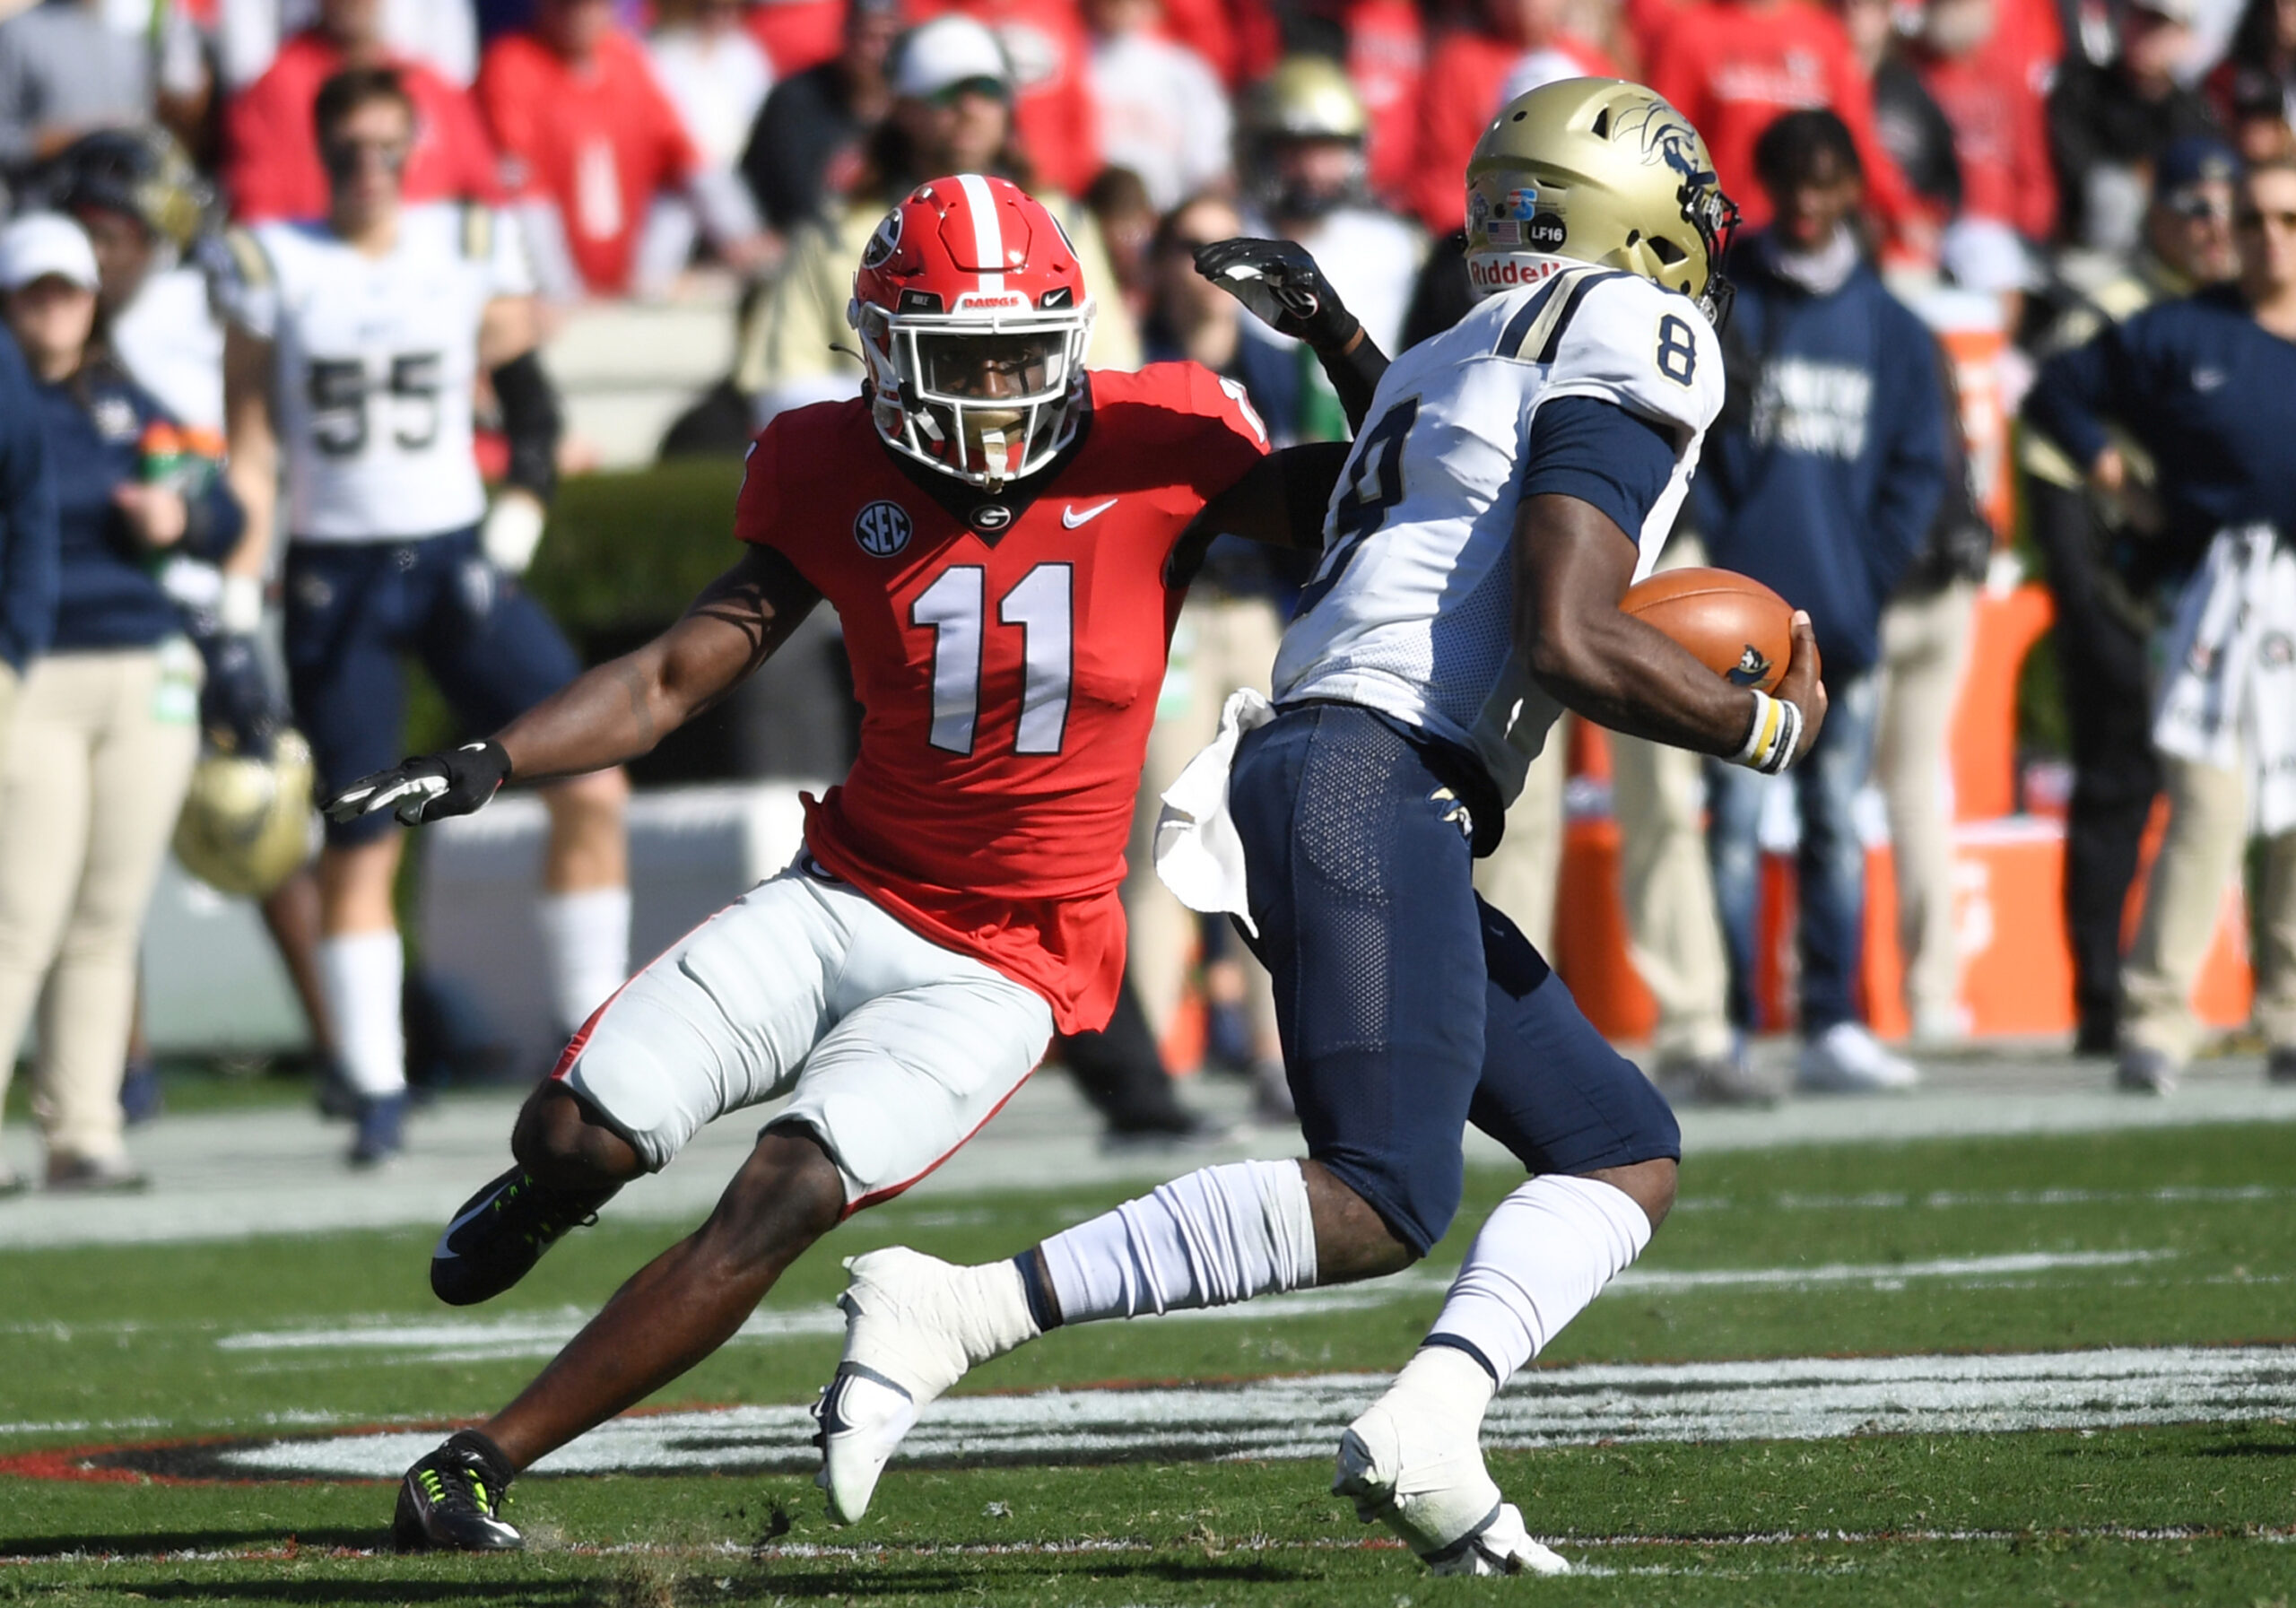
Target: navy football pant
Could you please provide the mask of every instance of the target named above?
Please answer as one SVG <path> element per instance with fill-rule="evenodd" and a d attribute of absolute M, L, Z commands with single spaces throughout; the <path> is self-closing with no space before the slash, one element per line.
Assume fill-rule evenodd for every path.
<path fill-rule="evenodd" d="M 1241 741 L 1231 775 L 1230 805 L 1246 852 L 1255 951 L 1271 971 L 1289 1081 L 1311 1155 L 1370 1204 L 1397 1235 L 1422 1255 L 1447 1231 L 1462 1196 L 1462 1131 L 1470 1122 L 1505 1145 L 1532 1173 L 1577 1174 L 1681 1154 L 1679 1129 L 1662 1096 L 1586 1020 L 1565 987 L 1509 920 L 1475 897 L 1465 810 L 1399 727 L 1367 708 L 1320 702 L 1293 707 Z"/>
<path fill-rule="evenodd" d="M 404 696 L 402 655 L 418 656 L 468 734 L 490 734 L 567 684 L 580 672 L 579 658 L 539 604 L 483 556 L 475 528 L 423 538 L 358 543 L 295 543 L 287 550 L 283 651 L 296 723 L 310 744 L 321 797 L 401 760 Z M 387 812 L 326 824 L 327 844 L 346 848 L 378 839 L 395 825 Z"/>

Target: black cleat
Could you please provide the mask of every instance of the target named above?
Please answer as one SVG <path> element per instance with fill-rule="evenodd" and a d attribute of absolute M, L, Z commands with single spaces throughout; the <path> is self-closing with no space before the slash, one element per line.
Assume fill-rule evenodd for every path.
<path fill-rule="evenodd" d="M 536 1182 L 522 1167 L 512 1167 L 465 1202 L 443 1232 L 435 1247 L 430 1266 L 430 1283 L 437 1297 L 448 1305 L 465 1306 L 486 1301 L 519 1282 L 555 1241 L 574 1228 L 595 1225 L 597 1211 L 620 1186 L 581 1192 L 550 1190 Z"/>
<path fill-rule="evenodd" d="M 491 1552 L 522 1550 L 524 1543 L 518 1532 L 500 1518 L 512 1477 L 506 1458 L 490 1439 L 475 1430 L 459 1431 L 407 1471 L 401 1485 L 393 1529 L 394 1546 L 401 1552 L 430 1550 Z"/>

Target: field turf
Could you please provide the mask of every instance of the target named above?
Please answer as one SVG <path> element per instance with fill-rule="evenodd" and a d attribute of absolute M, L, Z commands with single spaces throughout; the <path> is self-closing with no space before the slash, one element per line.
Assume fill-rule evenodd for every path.
<path fill-rule="evenodd" d="M 1492 1471 L 1533 1525 L 1579 1568 L 1568 1580 L 1438 1581 L 1327 1496 L 1323 1457 L 895 1465 L 864 1525 L 832 1527 L 803 1472 L 598 1473 L 522 1480 L 510 1511 L 532 1548 L 512 1558 L 399 1559 L 381 1551 L 393 1490 L 376 1481 L 155 1482 L 125 1468 L 100 1481 L 0 1474 L 0 1604 L 668 1604 L 759 1602 L 1416 1604 L 1533 1595 L 1543 1603 L 2286 1604 L 2296 1589 L 2296 1428 L 2282 1410 L 2167 1383 L 2151 1421 L 2122 1427 L 1933 1430 L 1916 1413 L 1816 1439 L 1624 1439 L 1493 1453 Z M 1543 1368 L 2296 1343 L 2296 1126 L 2262 1126 L 1726 1153 L 1686 1167 L 1681 1206 L 1642 1264 L 1561 1337 Z M 525 1285 L 477 1314 L 446 1313 L 422 1283 L 429 1234 L 411 1231 L 0 1254 L 0 1459 L 57 1473 L 63 1449 L 227 1438 L 236 1442 L 475 1418 L 509 1398 L 578 1321 L 673 1231 L 609 1220 L 563 1245 Z M 975 1374 L 968 1392 L 1388 1371 L 1409 1354 L 1475 1221 L 1514 1180 L 1477 1172 L 1454 1238 L 1393 1286 L 1228 1319 L 1178 1318 L 1065 1331 Z M 662 1405 L 808 1401 L 834 1364 L 837 1256 L 894 1240 L 966 1259 L 1010 1252 L 1129 1193 L 1112 1189 L 900 1202 L 857 1220 L 794 1270 L 751 1331 L 674 1387 Z M 2296 1402 L 2296 1351 L 2243 1386 Z M 1527 1408 L 1570 1374 L 1518 1379 L 1505 1401 Z M 1326 1446 L 1343 1420 L 1301 1426 L 1304 1445 Z"/>

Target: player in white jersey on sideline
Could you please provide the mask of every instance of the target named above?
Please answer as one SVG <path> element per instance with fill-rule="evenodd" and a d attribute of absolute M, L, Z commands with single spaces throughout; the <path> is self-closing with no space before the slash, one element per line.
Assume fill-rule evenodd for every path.
<path fill-rule="evenodd" d="M 1485 1472 L 1478 1436 L 1491 1395 L 1640 1252 L 1674 1201 L 1680 1131 L 1656 1090 L 1598 1036 L 1531 945 L 1473 893 L 1469 871 L 1561 708 L 1644 737 L 1782 771 L 1817 733 L 1824 705 L 1806 616 L 1778 698 L 1733 685 L 1617 604 L 1657 558 L 1722 395 L 1719 261 L 1735 219 L 1701 139 L 1670 105 L 1637 84 L 1583 78 L 1539 88 L 1500 110 L 1468 167 L 1468 261 L 1483 305 L 1386 368 L 1326 513 L 1323 558 L 1278 656 L 1274 708 L 1239 693 L 1215 743 L 1171 791 L 1159 868 L 1189 903 L 1233 912 L 1274 976 L 1286 1065 L 1311 1159 L 1205 1168 L 1003 1263 L 961 1269 L 897 1247 L 853 1261 L 845 1359 L 818 1408 L 831 1514 L 859 1518 L 885 1462 L 922 1408 L 975 1364 L 1061 1324 L 1204 1306 L 1393 1273 L 1422 1256 L 1448 1227 L 1464 1186 L 1460 1134 L 1469 1121 L 1504 1143 L 1532 1175 L 1485 1221 L 1428 1338 L 1387 1393 L 1341 1436 L 1334 1489 L 1444 1572 L 1562 1571 Z M 1357 336 L 1318 274 L 1229 242 L 1198 259 L 1323 350 Z"/>
<path fill-rule="evenodd" d="M 323 85 L 313 112 L 332 196 L 326 221 L 266 223 L 228 237 L 226 404 L 231 483 L 248 510 L 249 531 L 232 568 L 259 576 L 275 528 L 284 526 L 284 647 L 296 723 L 309 742 L 323 796 L 402 755 L 402 655 L 418 656 L 466 728 L 492 731 L 573 679 L 581 667 L 567 640 L 515 578 L 531 557 L 554 483 L 558 406 L 537 361 L 530 280 L 515 231 L 484 207 L 402 205 L 399 178 L 413 138 L 413 106 L 395 71 L 355 67 Z M 353 1163 L 380 1162 L 400 1149 L 405 1090 L 400 1009 L 404 962 L 391 896 L 402 844 L 389 815 L 329 823 L 321 860 L 322 971 L 359 1117 Z M 570 1033 L 627 978 L 629 901 L 623 818 L 628 782 L 618 769 L 553 784 L 542 794 L 552 816 L 539 916 L 555 1009 Z M 490 373 L 511 448 L 508 483 L 490 509 L 473 450 L 473 388 L 482 366 Z M 285 508 L 276 497 L 283 459 Z"/>

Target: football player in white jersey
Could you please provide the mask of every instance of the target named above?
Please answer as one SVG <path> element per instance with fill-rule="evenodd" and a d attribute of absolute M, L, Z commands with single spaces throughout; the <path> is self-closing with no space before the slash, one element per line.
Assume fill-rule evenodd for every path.
<path fill-rule="evenodd" d="M 514 578 L 530 559 L 554 482 L 557 404 L 536 360 L 531 286 L 515 233 L 485 208 L 402 205 L 399 178 L 413 138 L 413 108 L 395 71 L 354 67 L 323 85 L 314 112 L 332 199 L 326 221 L 265 224 L 228 238 L 234 271 L 227 285 L 226 405 L 231 482 L 249 511 L 249 534 L 230 568 L 259 577 L 274 530 L 284 527 L 284 646 L 296 724 L 309 742 L 323 795 L 401 757 L 402 655 L 417 655 L 467 728 L 491 732 L 573 679 L 581 666 L 563 636 Z M 372 1164 L 398 1151 L 405 1096 L 400 1008 L 403 959 L 391 896 L 402 844 L 389 816 L 328 823 L 321 861 L 322 972 L 360 1121 L 351 1160 Z M 627 977 L 629 907 L 623 818 L 628 783 L 618 769 L 552 785 L 540 922 L 556 1009 L 570 1033 Z M 473 390 L 482 367 L 490 374 L 510 444 L 509 482 L 490 510 L 473 451 Z"/>
<path fill-rule="evenodd" d="M 1274 976 L 1287 1067 L 1311 1159 L 1205 1168 L 1004 1263 L 960 1269 L 897 1247 L 852 1262 L 846 1357 L 819 1408 L 831 1513 L 856 1519 L 918 1412 L 974 1365 L 1057 1325 L 1215 1304 L 1394 1273 L 1422 1256 L 1448 1227 L 1462 1192 L 1461 1129 L 1470 1121 L 1509 1147 L 1533 1176 L 1486 1220 L 1430 1334 L 1389 1391 L 1342 1436 L 1334 1489 L 1444 1572 L 1562 1571 L 1484 1471 L 1479 1430 L 1492 1395 L 1640 1252 L 1673 1203 L 1680 1133 L 1662 1098 L 1594 1030 L 1533 948 L 1471 891 L 1470 868 L 1558 711 L 1775 772 L 1807 746 L 1824 713 L 1808 620 L 1796 617 L 1793 658 L 1777 698 L 1732 684 L 1616 605 L 1655 560 L 1721 398 L 1719 259 L 1735 220 L 1701 138 L 1670 105 L 1637 84 L 1581 78 L 1540 88 L 1501 108 L 1468 167 L 1469 265 L 1484 303 L 1384 369 L 1325 518 L 1323 558 L 1280 653 L 1273 708 L 1239 693 L 1215 744 L 1167 796 L 1178 813 L 1160 833 L 1159 868 L 1189 902 L 1233 912 Z M 1274 287 L 1287 320 L 1324 353 L 1361 339 L 1314 275 Z M 1206 265 L 1230 281 L 1256 278 L 1253 253 L 1213 253 Z"/>

